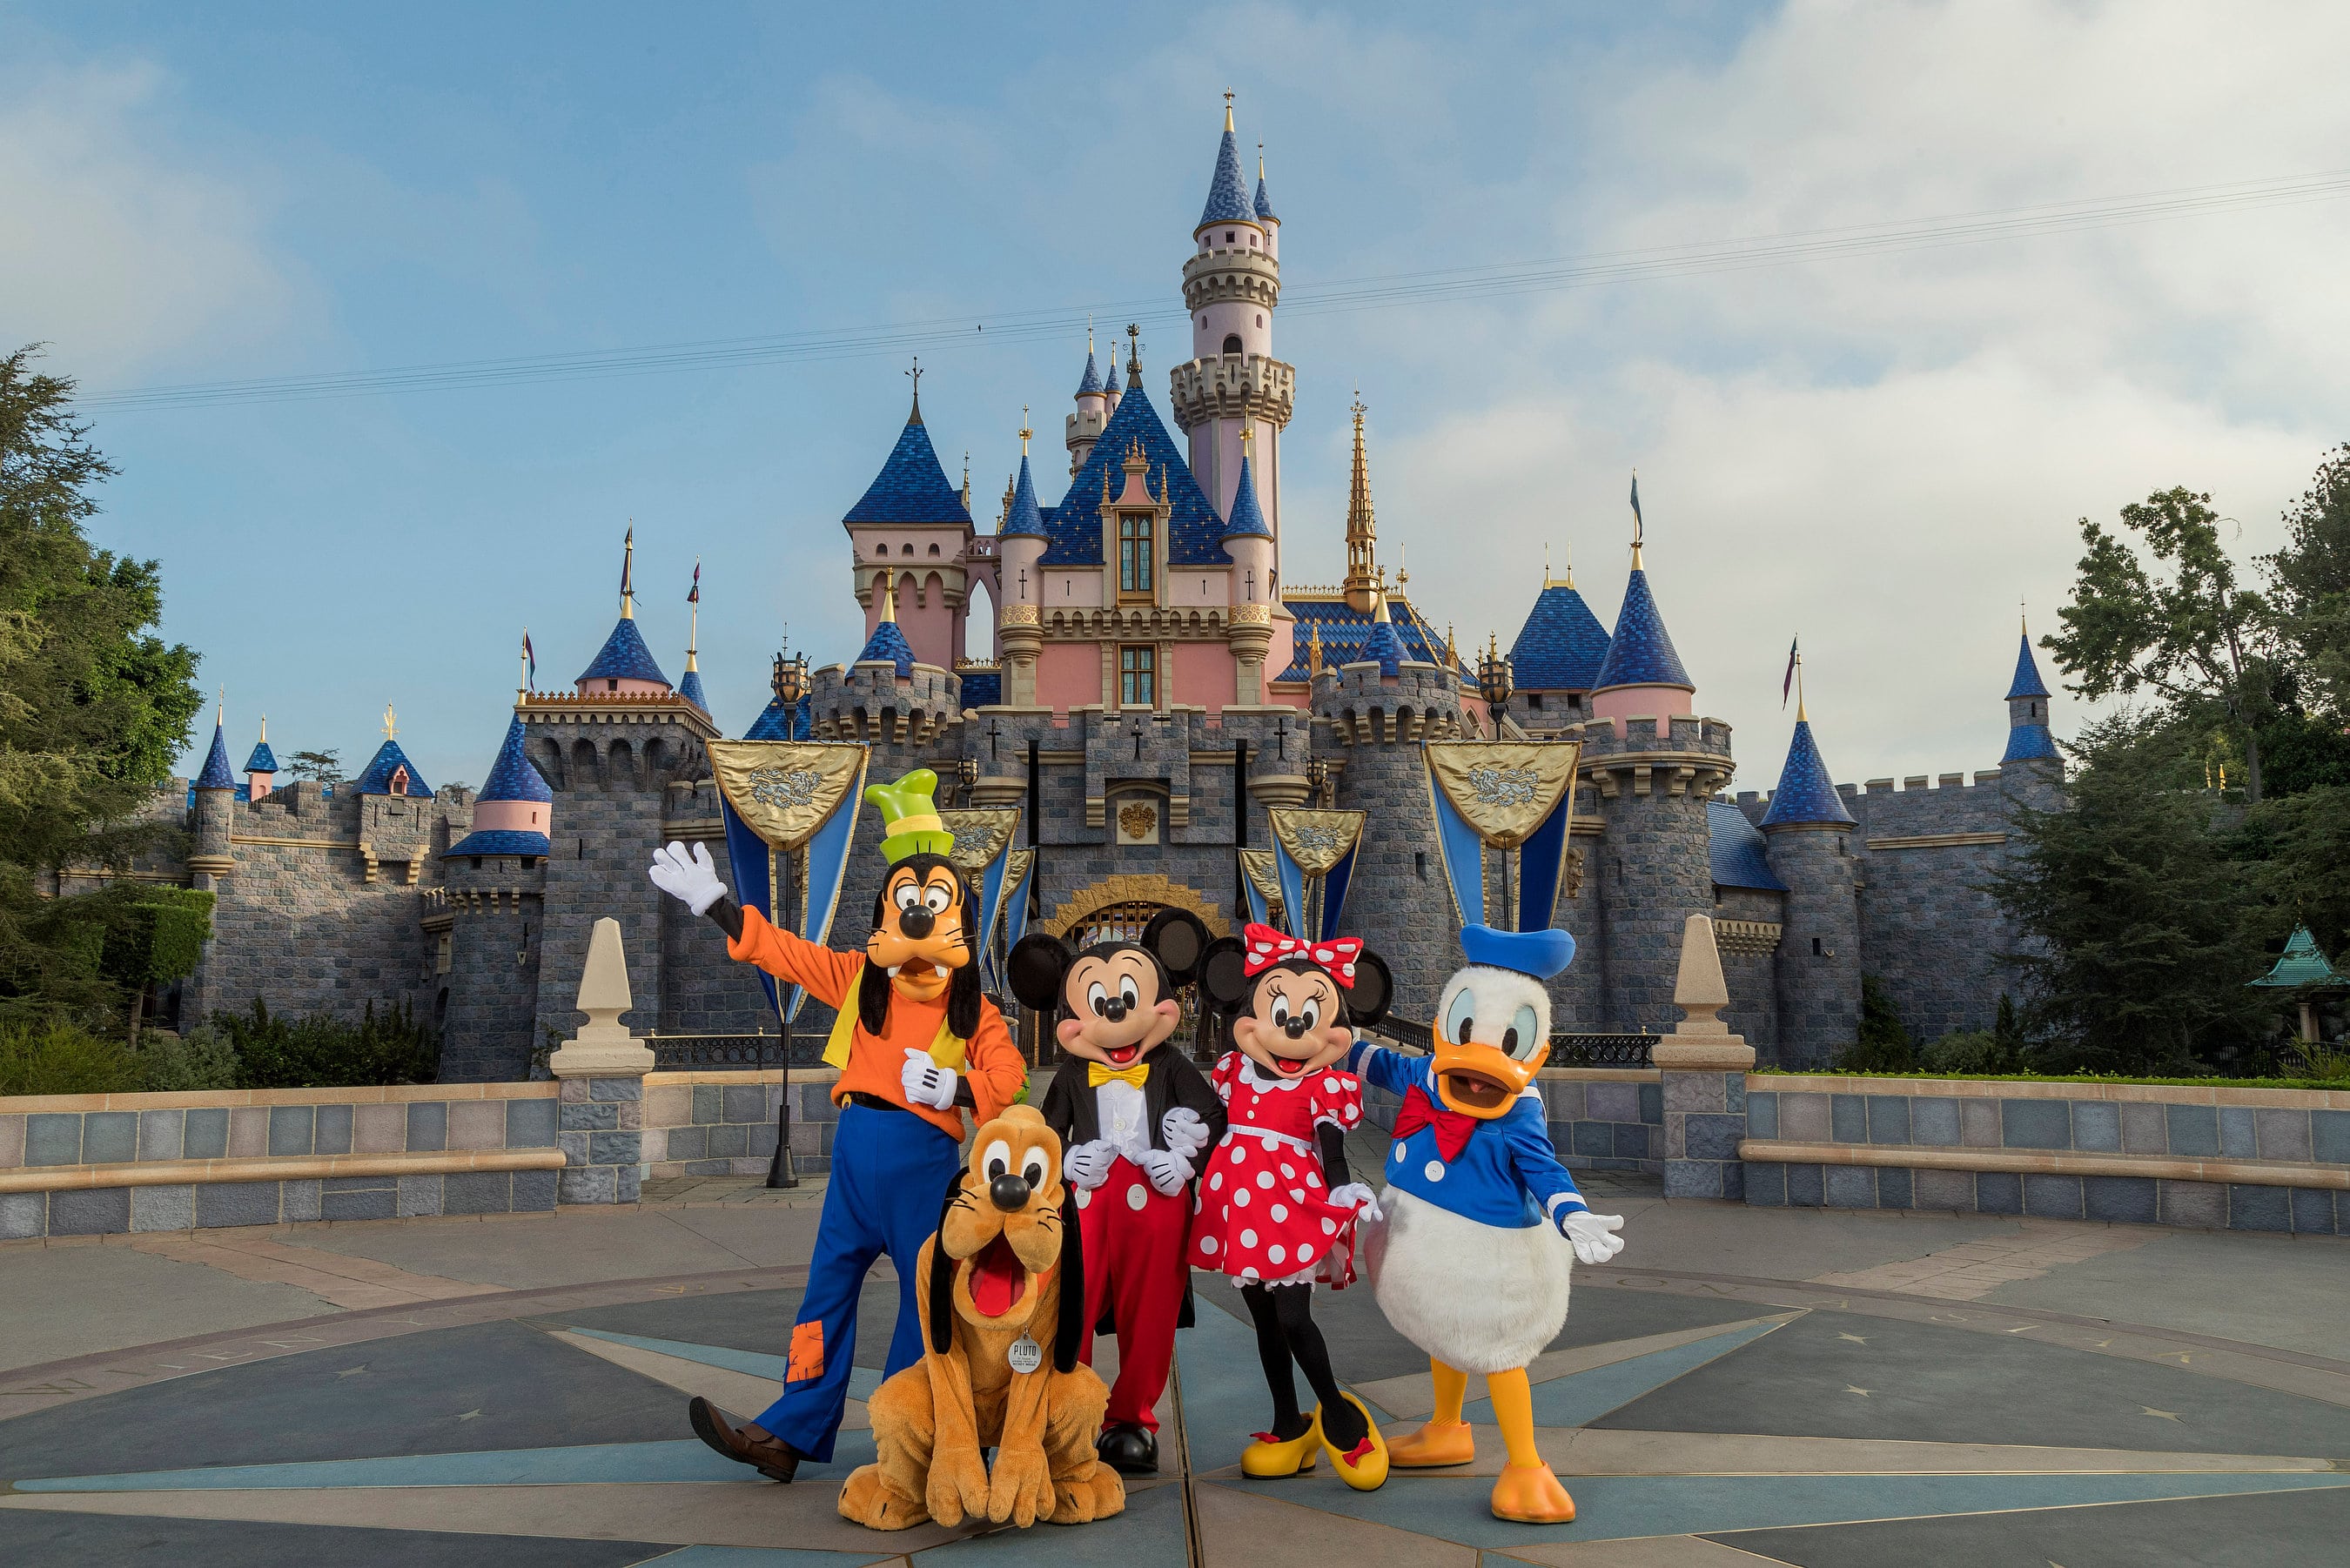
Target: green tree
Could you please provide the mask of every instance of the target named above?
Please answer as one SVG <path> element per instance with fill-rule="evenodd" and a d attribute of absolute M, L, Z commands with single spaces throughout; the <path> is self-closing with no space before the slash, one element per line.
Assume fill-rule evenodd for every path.
<path fill-rule="evenodd" d="M 1837 1064 L 1848 1070 L 1859 1072 L 1902 1072 L 1917 1067 L 1916 1050 L 1888 991 L 1875 975 L 1863 977 L 1861 1012 L 1855 1044 L 1841 1055 Z"/>
<path fill-rule="evenodd" d="M 2085 517 L 2078 524 L 2085 548 L 2070 603 L 2058 612 L 2064 629 L 2042 639 L 2079 694 L 2091 699 L 2150 691 L 2163 699 L 2176 719 L 2220 723 L 2243 750 L 2247 795 L 2256 802 L 2262 794 L 2262 764 L 2256 725 L 2271 712 L 2272 665 L 2262 656 L 2269 619 L 2262 596 L 2240 584 L 2235 565 L 2223 547 L 2209 495 L 2177 487 L 2120 508 L 2120 535 Z M 2158 569 L 2149 572 L 2141 547 Z"/>
<path fill-rule="evenodd" d="M 2350 716 L 2350 442 L 2327 454 L 2303 496 L 2285 514 L 2286 545 L 2261 561 L 2269 576 L 2271 620 L 2282 651 L 2316 711 L 2334 721 L 2331 728 L 2338 736 L 2343 717 Z"/>
<path fill-rule="evenodd" d="M 305 750 L 294 753 L 288 760 L 287 771 L 296 780 L 331 780 L 340 776 L 339 753 L 333 750 Z"/>
<path fill-rule="evenodd" d="M 155 635 L 162 597 L 156 563 L 121 559 L 91 545 L 83 526 L 98 509 L 93 492 L 114 471 L 71 413 L 72 381 L 35 371 L 36 348 L 0 356 L 0 1013 L 120 1005 L 123 987 L 103 972 L 107 931 L 132 917 L 135 889 L 109 890 L 99 907 L 41 897 L 43 877 L 68 863 L 121 864 L 164 829 L 140 815 L 168 780 L 202 701 L 193 683 L 196 655 Z"/>

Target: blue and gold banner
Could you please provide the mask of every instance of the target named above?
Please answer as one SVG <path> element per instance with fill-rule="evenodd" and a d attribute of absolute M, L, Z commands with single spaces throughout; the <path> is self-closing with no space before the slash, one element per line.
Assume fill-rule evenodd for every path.
<path fill-rule="evenodd" d="M 1004 920 L 1003 950 L 1008 954 L 1026 933 L 1032 900 L 1029 890 L 1029 882 L 1034 871 L 1035 851 L 1028 848 L 1010 850 L 1004 857 L 1005 871 L 1001 893 Z"/>
<path fill-rule="evenodd" d="M 1367 815 L 1360 811 L 1273 808 L 1266 814 L 1275 840 L 1272 856 L 1289 934 L 1309 940 L 1323 940 L 1336 936 Z"/>
<path fill-rule="evenodd" d="M 999 980 L 992 940 L 1003 911 L 1010 859 L 1021 816 L 1020 807 L 945 810 L 938 814 L 955 842 L 948 858 L 976 888 L 981 902 L 978 955 L 983 986 L 993 988 Z"/>
<path fill-rule="evenodd" d="M 1549 929 L 1565 877 L 1580 742 L 1429 742 L 1423 749 L 1429 774 L 1430 807 L 1440 852 L 1461 923 L 1518 930 Z M 1508 907 L 1488 914 L 1485 880 L 1488 851 L 1498 857 Z M 1513 855 L 1518 875 L 1511 876 Z"/>
<path fill-rule="evenodd" d="M 1250 921 L 1281 929 L 1285 912 L 1274 851 L 1267 849 L 1243 849 L 1238 851 L 1243 875 L 1243 883 Z"/>
<path fill-rule="evenodd" d="M 738 903 L 820 945 L 827 938 L 842 887 L 869 755 L 868 747 L 856 743 L 712 741 L 707 745 L 720 794 Z M 794 1019 L 805 996 L 800 986 L 780 987 L 775 978 L 761 972 L 761 982 L 781 1020 Z M 790 907 L 778 911 L 775 899 L 777 882 L 787 885 Z"/>

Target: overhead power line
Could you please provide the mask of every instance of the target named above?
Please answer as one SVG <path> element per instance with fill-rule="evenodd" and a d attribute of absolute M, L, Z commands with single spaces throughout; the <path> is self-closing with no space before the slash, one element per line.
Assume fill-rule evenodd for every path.
<path fill-rule="evenodd" d="M 1519 262 L 1295 283 L 1284 288 L 1283 310 L 1288 317 L 1358 312 L 1935 249 L 2340 200 L 2350 195 L 2350 169 L 2094 199 Z M 806 363 L 1031 340 L 1073 334 L 1087 315 L 1161 326 L 1187 318 L 1163 296 L 917 319 L 889 324 L 356 371 L 232 379 L 100 391 L 80 400 L 88 410 L 120 410 L 307 400 L 674 373 L 751 365 Z"/>

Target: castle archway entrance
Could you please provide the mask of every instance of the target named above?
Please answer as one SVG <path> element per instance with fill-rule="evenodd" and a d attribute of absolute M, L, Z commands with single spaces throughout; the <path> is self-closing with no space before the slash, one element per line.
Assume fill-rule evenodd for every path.
<path fill-rule="evenodd" d="M 1039 928 L 1079 949 L 1105 940 L 1139 940 L 1152 918 L 1168 907 L 1184 909 L 1197 917 L 1213 938 L 1231 934 L 1222 906 L 1203 898 L 1195 890 L 1156 874 L 1120 874 L 1099 879 L 1059 902 Z M 1218 1047 L 1199 1026 L 1199 1007 L 1191 987 L 1184 992 L 1184 1017 L 1172 1044 L 1198 1060 L 1211 1058 Z"/>

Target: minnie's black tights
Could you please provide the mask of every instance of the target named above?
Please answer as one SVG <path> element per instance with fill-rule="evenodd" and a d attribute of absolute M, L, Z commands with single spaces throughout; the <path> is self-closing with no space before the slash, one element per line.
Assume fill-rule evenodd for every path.
<path fill-rule="evenodd" d="M 1310 1423 L 1298 1406 L 1291 1364 L 1303 1368 L 1321 1405 L 1324 1433 L 1341 1452 L 1349 1451 L 1368 1434 L 1360 1410 L 1343 1398 L 1331 1371 L 1324 1338 L 1311 1318 L 1312 1286 L 1304 1284 L 1272 1286 L 1252 1283 L 1240 1287 L 1255 1327 L 1261 1361 L 1274 1406 L 1274 1437 L 1287 1441 L 1304 1435 Z"/>

